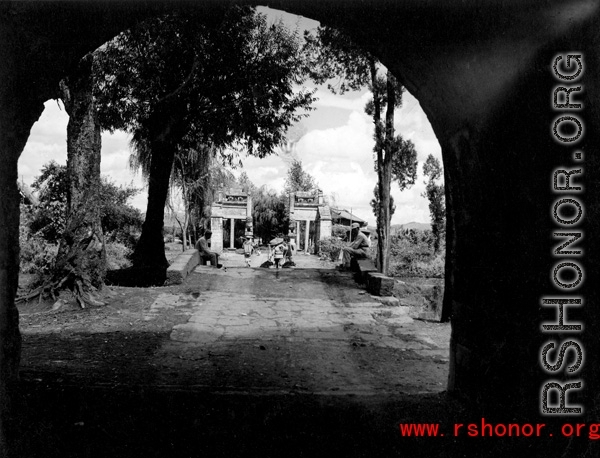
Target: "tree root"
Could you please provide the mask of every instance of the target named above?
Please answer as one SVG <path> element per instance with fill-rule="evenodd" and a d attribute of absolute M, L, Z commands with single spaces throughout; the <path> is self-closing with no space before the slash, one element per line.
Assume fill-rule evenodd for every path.
<path fill-rule="evenodd" d="M 106 304 L 95 297 L 92 292 L 97 290 L 93 286 L 84 280 L 81 276 L 76 274 L 73 268 L 69 273 L 61 278 L 54 280 L 51 278 L 46 279 L 41 285 L 15 299 L 16 304 L 30 301 L 37 298 L 39 303 L 46 298 L 52 298 L 55 302 L 61 291 L 67 286 L 74 296 L 77 303 L 82 309 L 88 306 L 102 306 Z"/>
<path fill-rule="evenodd" d="M 27 302 L 37 297 L 40 302 L 45 298 L 51 298 L 56 302 L 61 290 L 69 289 L 72 293 L 81 309 L 87 306 L 102 306 L 106 304 L 97 299 L 94 294 L 97 290 L 92 283 L 89 272 L 86 272 L 87 263 L 81 261 L 88 255 L 96 256 L 102 247 L 102 243 L 93 231 L 92 233 L 76 241 L 73 234 L 63 235 L 57 259 L 53 268 L 33 289 L 15 299 L 15 303 Z"/>

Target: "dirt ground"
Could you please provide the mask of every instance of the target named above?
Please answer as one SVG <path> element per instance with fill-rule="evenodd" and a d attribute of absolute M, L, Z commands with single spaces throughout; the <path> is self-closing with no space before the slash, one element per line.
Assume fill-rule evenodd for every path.
<path fill-rule="evenodd" d="M 52 310 L 52 302 L 23 304 L 20 308 L 20 326 L 23 340 L 21 378 L 26 381 L 94 386 L 199 385 L 221 388 L 223 379 L 229 380 L 228 386 L 254 388 L 261 386 L 279 390 L 286 390 L 306 386 L 297 379 L 303 375 L 289 367 L 276 369 L 272 359 L 296 357 L 302 361 L 318 360 L 324 352 L 323 343 L 317 340 L 290 345 L 277 336 L 268 339 L 269 352 L 255 351 L 263 340 L 236 346 L 219 345 L 206 350 L 197 345 L 184 345 L 171 342 L 170 335 L 175 325 L 186 323 L 190 316 L 189 306 L 167 308 L 147 319 L 150 308 L 159 295 L 183 296 L 193 302 L 200 289 L 211 288 L 207 280 L 198 284 L 151 288 L 105 287 L 104 296 L 107 306 L 79 309 L 70 300 L 58 310 Z M 443 356 L 449 340 L 450 325 L 418 320 L 408 325 L 404 324 L 393 327 L 397 340 L 406 342 L 407 351 L 374 345 L 356 333 L 351 337 L 354 350 L 350 360 L 329 361 L 331 368 L 323 361 L 311 365 L 311 389 L 316 392 L 337 389 L 328 382 L 338 373 L 350 372 L 349 366 L 354 365 L 366 374 L 372 374 L 368 381 L 380 392 L 440 392 L 444 389 L 448 374 L 448 358 L 442 356 L 424 357 L 410 350 L 413 343 L 426 338 Z M 355 286 L 348 275 L 340 281 L 336 275 L 329 286 L 329 293 L 346 302 L 363 300 L 364 292 Z M 386 308 L 381 308 L 375 317 L 383 323 L 391 314 Z M 277 371 L 276 380 L 265 381 L 270 371 Z M 295 288 L 302 288 L 296 275 L 290 279 Z M 342 388 L 352 386 L 352 381 L 340 380 Z M 216 371 L 212 369 L 213 361 L 218 361 Z M 347 325 L 346 332 L 352 332 L 351 325 Z M 249 366 L 240 371 L 241 363 Z"/>
<path fill-rule="evenodd" d="M 285 339 L 277 336 L 242 338 L 207 345 L 173 341 L 172 330 L 188 322 L 204 292 L 232 294 L 244 288 L 259 296 L 276 278 L 282 300 L 290 300 L 293 291 L 333 301 L 341 307 L 366 301 L 364 290 L 355 284 L 352 276 L 325 269 L 319 269 L 291 272 L 229 270 L 240 279 L 224 282 L 216 275 L 192 274 L 183 285 L 151 288 L 105 287 L 103 307 L 79 309 L 67 297 L 56 311 L 48 301 L 20 305 L 20 325 L 22 334 L 21 391 L 16 406 L 20 413 L 11 424 L 19 446 L 20 456 L 127 457 L 323 456 L 408 457 L 503 456 L 524 444 L 508 440 L 494 446 L 487 441 L 475 443 L 448 435 L 453 424 L 479 418 L 460 401 L 447 396 L 444 391 L 448 375 L 447 348 L 451 326 L 423 320 L 393 321 L 394 314 L 384 307 L 373 314 L 373 332 L 345 326 L 348 342 L 313 339 Z M 398 430 L 400 422 L 439 423 L 446 436 L 425 438 L 403 437 Z M 158 313 L 151 312 L 159 297 L 180 297 L 180 306 L 161 308 Z M 406 286 L 412 306 L 419 304 L 418 287 Z M 386 334 L 400 343 L 396 349 L 377 343 Z M 315 287 L 315 281 L 326 282 L 322 289 Z"/>

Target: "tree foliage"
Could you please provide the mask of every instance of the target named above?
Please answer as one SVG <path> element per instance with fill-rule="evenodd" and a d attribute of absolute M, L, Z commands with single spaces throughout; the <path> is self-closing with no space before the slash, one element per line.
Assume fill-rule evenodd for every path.
<path fill-rule="evenodd" d="M 394 276 L 407 277 L 428 277 L 443 278 L 444 274 L 444 264 L 445 258 L 444 253 L 436 253 L 434 250 L 434 237 L 431 230 L 421 230 L 407 229 L 399 232 L 391 237 L 391 247 L 390 251 L 391 263 L 390 274 Z"/>
<path fill-rule="evenodd" d="M 172 170 L 170 195 L 167 203 L 181 229 L 184 250 L 192 244 L 188 236 L 188 227 L 196 228 L 198 223 L 204 215 L 207 203 L 211 202 L 208 190 L 210 186 L 210 168 L 214 155 L 214 149 L 206 145 L 199 145 L 197 149 L 179 150 L 175 156 Z M 183 216 L 179 214 L 173 202 L 177 190 L 182 203 Z"/>
<path fill-rule="evenodd" d="M 253 216 L 253 229 L 254 235 L 268 241 L 280 234 L 287 234 L 288 226 L 288 210 L 286 206 L 287 196 L 285 193 L 281 193 L 269 188 L 265 185 L 258 187 L 251 181 L 246 172 L 242 172 L 237 180 L 237 185 L 252 198 Z"/>
<path fill-rule="evenodd" d="M 394 121 L 394 111 L 401 106 L 404 88 L 390 72 L 385 70 L 373 54 L 353 44 L 351 39 L 340 31 L 327 27 L 319 27 L 314 35 L 310 32 L 305 32 L 306 50 L 311 57 L 312 66 L 307 70 L 314 81 L 320 84 L 327 83 L 330 90 L 341 93 L 351 90 L 359 90 L 366 87 L 370 90 L 372 97 L 365 106 L 365 112 L 374 118 L 374 159 L 378 180 L 375 199 L 371 203 L 377 218 L 378 254 L 378 270 L 387 273 L 389 265 L 390 227 L 391 216 L 394 207 L 391 195 L 391 183 L 393 179 L 397 181 L 401 190 L 413 184 L 416 178 L 416 155 L 413 145 L 395 134 Z"/>
<path fill-rule="evenodd" d="M 377 186 L 375 186 L 373 192 L 374 196 L 370 203 L 373 213 L 378 220 L 379 214 L 381 207 L 381 203 Z M 394 196 L 390 196 L 389 203 L 389 211 L 390 219 L 395 212 L 396 208 L 393 197 Z"/>
<path fill-rule="evenodd" d="M 264 186 L 257 189 L 253 197 L 254 234 L 267 242 L 278 235 L 287 233 L 289 220 L 286 205 L 286 198 L 284 194 L 279 193 Z"/>
<path fill-rule="evenodd" d="M 300 109 L 308 109 L 313 100 L 312 92 L 305 90 L 296 91 L 294 85 L 303 83 L 303 60 L 297 35 L 281 23 L 269 24 L 265 16 L 248 7 L 231 8 L 223 21 L 217 24 L 206 24 L 201 17 L 173 14 L 150 19 L 140 26 L 122 33 L 96 53 L 97 84 L 95 94 L 98 102 L 101 126 L 109 130 L 122 129 L 133 134 L 137 146 L 145 153 L 143 143 L 151 134 L 145 131 L 145 123 L 162 104 L 171 99 L 177 99 L 178 113 L 164 113 L 177 118 L 177 129 L 182 137 L 177 144 L 184 149 L 197 146 L 198 142 L 215 147 L 230 161 L 235 160 L 235 153 L 243 148 L 250 154 L 265 156 L 284 140 L 286 128 L 301 118 Z M 142 165 L 149 161 L 140 160 Z"/>
<path fill-rule="evenodd" d="M 310 78 L 318 84 L 326 84 L 330 91 L 342 94 L 348 91 L 358 91 L 369 85 L 371 81 L 371 67 L 375 61 L 375 57 L 356 45 L 344 34 L 336 29 L 328 27 L 319 27 L 314 35 L 311 31 L 305 31 L 304 36 L 305 41 L 304 50 L 310 57 L 306 71 Z"/>
<path fill-rule="evenodd" d="M 91 250 L 97 253 L 108 243 L 121 245 L 125 251 L 135 242 L 135 235 L 141 227 L 143 215 L 129 204 L 129 200 L 139 191 L 132 187 L 119 187 L 101 176 L 98 185 L 88 185 L 88 192 L 93 197 L 85 200 L 85 205 L 78 203 L 75 210 L 70 212 L 67 203 L 71 190 L 71 177 L 66 166 L 51 162 L 42 167 L 42 173 L 35 180 L 32 187 L 39 192 L 38 205 L 29 207 L 21 222 L 25 226 L 21 228 L 22 256 L 26 267 L 38 273 L 36 281 L 31 284 L 32 289 L 18 300 L 29 300 L 35 297 L 50 296 L 54 298 L 64 286 L 72 290 L 82 307 L 86 304 L 101 305 L 94 298 L 92 292 L 101 287 L 93 276 L 94 269 L 91 262 L 85 256 L 85 250 Z M 100 241 L 89 235 L 92 231 L 86 231 L 87 225 L 79 224 L 77 220 L 87 222 L 86 214 L 97 215 L 97 222 L 103 235 Z M 98 271 L 105 272 L 107 267 L 106 255 L 93 258 L 93 264 L 98 264 Z M 98 281 L 104 282 L 103 275 Z"/>
<path fill-rule="evenodd" d="M 390 147 L 396 151 L 392 158 L 391 169 L 392 178 L 397 184 L 401 191 L 408 188 L 414 184 L 416 179 L 418 162 L 416 150 L 412 141 L 403 139 L 401 135 L 397 135 L 394 140 L 394 145 Z M 381 206 L 377 185 L 374 190 L 375 197 L 370 202 L 374 215 L 378 217 Z M 392 217 L 395 212 L 396 208 L 393 197 L 390 195 L 389 204 L 389 216 Z"/>
<path fill-rule="evenodd" d="M 143 216 L 139 209 L 135 208 L 130 204 L 130 200 L 140 192 L 140 189 L 130 186 L 125 187 L 116 185 L 106 177 L 103 177 L 100 189 L 99 198 L 101 222 L 106 242 L 117 242 L 132 247 L 136 239 L 136 234 L 139 234 L 143 221 Z"/>
<path fill-rule="evenodd" d="M 422 195 L 428 199 L 431 219 L 431 225 L 434 241 L 434 252 L 438 253 L 445 237 L 445 227 L 446 223 L 445 216 L 445 191 L 443 181 L 440 185 L 436 183 L 442 177 L 442 168 L 439 160 L 430 154 L 427 158 L 423 166 L 424 175 L 429 178 L 426 182 L 426 190 Z"/>
<path fill-rule="evenodd" d="M 392 144 L 388 149 L 393 152 L 392 155 L 391 167 L 392 179 L 396 182 L 401 192 L 415 184 L 418 166 L 417 153 L 414 144 L 411 140 L 404 140 L 401 135 L 397 135 L 393 140 Z"/>
<path fill-rule="evenodd" d="M 49 243 L 58 243 L 65 228 L 67 207 L 66 207 L 69 179 L 66 166 L 52 161 L 42 166 L 40 175 L 35 178 L 32 187 L 38 194 L 38 205 L 31 208 L 31 216 L 28 223 L 30 232 L 41 235 Z M 130 199 L 139 193 L 139 188 L 118 186 L 103 176 L 96 201 L 99 206 L 102 227 L 107 241 L 130 242 L 130 233 L 141 230 L 142 216 L 139 210 L 129 204 Z"/>
<path fill-rule="evenodd" d="M 265 16 L 257 13 L 250 7 L 231 7 L 221 21 L 209 23 L 200 15 L 189 14 L 185 16 L 173 14 L 152 19 L 133 29 L 124 32 L 96 52 L 97 83 L 95 92 L 100 108 L 100 121 L 105 129 L 122 129 L 131 133 L 135 156 L 133 163 L 140 166 L 149 181 L 148 209 L 140 244 L 136 249 L 136 258 L 143 264 L 164 266 L 167 262 L 159 244 L 169 176 L 165 171 L 171 169 L 175 155 L 181 151 L 199 150 L 198 145 L 209 145 L 217 151 L 226 163 L 235 164 L 241 151 L 263 158 L 284 141 L 287 128 L 300 119 L 313 101 L 313 92 L 297 88 L 303 81 L 304 60 L 297 33 L 290 31 L 280 22 L 269 24 Z"/>
<path fill-rule="evenodd" d="M 307 172 L 303 169 L 302 162 L 298 160 L 294 160 L 288 170 L 285 185 L 284 191 L 286 195 L 290 193 L 301 191 L 302 192 L 313 190 L 318 188 L 318 185 L 315 179 Z"/>
<path fill-rule="evenodd" d="M 54 161 L 52 161 L 42 166 L 41 173 L 33 182 L 32 187 L 38 194 L 38 205 L 33 208 L 29 228 L 32 233 L 41 235 L 44 239 L 50 243 L 58 243 L 65 226 L 66 217 L 67 194 L 69 186 L 66 166 L 62 166 Z"/>
<path fill-rule="evenodd" d="M 237 181 L 242 190 L 247 193 L 251 196 L 255 194 L 256 193 L 258 189 L 250 179 L 245 171 L 242 171 Z"/>
<path fill-rule="evenodd" d="M 205 145 L 201 145 L 202 153 L 196 149 L 177 155 L 173 165 L 171 184 L 171 194 L 167 202 L 167 206 L 180 226 L 182 240 L 187 239 L 193 243 L 210 224 L 211 208 L 219 190 L 237 187 L 238 183 L 227 165 L 223 164 L 214 150 Z M 178 208 L 174 202 L 175 194 L 181 199 L 181 204 Z"/>

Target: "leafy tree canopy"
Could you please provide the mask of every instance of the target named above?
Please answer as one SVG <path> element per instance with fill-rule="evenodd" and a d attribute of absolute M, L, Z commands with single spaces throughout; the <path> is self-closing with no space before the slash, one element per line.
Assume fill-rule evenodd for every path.
<path fill-rule="evenodd" d="M 344 33 L 337 29 L 321 25 L 314 34 L 312 31 L 305 31 L 304 36 L 305 41 L 304 50 L 309 57 L 306 72 L 312 80 L 318 84 L 327 84 L 328 89 L 334 93 L 342 94 L 348 91 L 359 91 L 366 87 L 374 97 L 367 104 L 365 108 L 366 113 L 373 116 L 375 109 L 375 99 L 378 103 L 381 110 L 387 106 L 387 86 L 389 78 L 393 83 L 395 92 L 394 108 L 399 108 L 402 103 L 402 95 L 405 88 L 390 74 L 383 71 L 383 67 L 379 61 L 373 54 L 358 46 Z"/>
<path fill-rule="evenodd" d="M 253 196 L 253 213 L 255 225 L 254 230 L 255 234 L 264 240 L 268 241 L 281 233 L 286 234 L 288 230 L 288 225 L 289 221 L 286 206 L 286 200 L 284 195 L 268 188 L 262 185 Z"/>
<path fill-rule="evenodd" d="M 38 233 L 44 237 L 49 243 L 58 243 L 66 222 L 67 196 L 69 185 L 66 165 L 62 166 L 54 161 L 52 161 L 42 166 L 41 173 L 34 181 L 32 187 L 38 194 L 38 205 L 34 208 L 30 227 L 31 233 Z"/>
<path fill-rule="evenodd" d="M 436 181 L 441 177 L 442 173 L 442 168 L 440 163 L 438 159 L 431 154 L 427 158 L 423 166 L 423 171 L 425 176 L 429 178 L 430 181 Z"/>
<path fill-rule="evenodd" d="M 424 175 L 429 178 L 426 182 L 426 189 L 422 196 L 427 198 L 429 202 L 429 207 L 431 219 L 431 223 L 434 240 L 434 252 L 439 252 L 445 238 L 446 221 L 445 218 L 445 189 L 443 183 L 437 185 L 437 181 L 442 177 L 442 167 L 438 159 L 430 154 L 427 158 L 423 166 Z"/>
<path fill-rule="evenodd" d="M 243 171 L 237 181 L 244 192 L 246 192 L 251 196 L 255 194 L 258 190 L 258 189 L 250 179 L 245 171 Z"/>
<path fill-rule="evenodd" d="M 122 33 L 97 51 L 95 65 L 97 81 L 95 93 L 99 108 L 99 117 L 102 127 L 109 130 L 122 129 L 134 134 L 134 144 L 142 155 L 151 153 L 145 143 L 149 135 L 146 120 L 169 104 L 164 116 L 177 116 L 178 145 L 183 148 L 196 147 L 198 142 L 215 147 L 231 163 L 242 149 L 262 158 L 283 142 L 286 128 L 301 118 L 300 109 L 310 109 L 314 92 L 294 89 L 304 81 L 304 62 L 297 33 L 288 30 L 281 22 L 269 24 L 265 16 L 248 7 L 233 7 L 229 11 L 221 23 L 208 25 L 193 14 L 182 16 L 175 14 L 150 19 L 140 26 Z M 150 162 L 142 157 L 139 163 L 143 165 Z"/>
<path fill-rule="evenodd" d="M 34 181 L 31 187 L 38 192 L 38 205 L 34 208 L 30 228 L 31 232 L 41 234 L 49 243 L 58 243 L 65 228 L 67 207 L 66 205 L 69 179 L 66 166 L 52 161 L 43 166 L 40 174 Z M 101 224 L 106 237 L 113 240 L 124 241 L 128 238 L 130 230 L 140 230 L 142 222 L 142 216 L 139 210 L 129 205 L 130 199 L 139 193 L 139 188 L 117 186 L 103 177 L 97 197 L 96 204 L 100 206 Z"/>
<path fill-rule="evenodd" d="M 375 62 L 374 56 L 357 46 L 342 32 L 336 29 L 328 27 L 319 27 L 315 34 L 311 31 L 304 31 L 305 42 L 304 47 L 305 52 L 311 56 L 310 63 L 306 70 L 311 79 L 318 84 L 326 84 L 333 93 L 344 93 L 348 91 L 358 91 L 371 83 L 371 67 Z"/>
<path fill-rule="evenodd" d="M 393 144 L 390 149 L 393 153 L 391 160 L 392 176 L 393 180 L 397 183 L 401 191 L 406 189 L 414 184 L 416 179 L 418 166 L 417 153 L 414 143 L 410 140 L 404 140 L 401 135 L 397 135 L 393 140 Z"/>
<path fill-rule="evenodd" d="M 370 205 L 374 215 L 377 219 L 379 217 L 379 213 L 381 210 L 381 201 L 379 197 L 378 187 L 376 185 L 373 190 L 374 198 L 370 201 Z M 389 201 L 389 212 L 390 218 L 395 213 L 396 207 L 394 203 L 394 200 L 392 196 L 390 196 Z"/>
<path fill-rule="evenodd" d="M 285 185 L 284 191 L 286 195 L 293 192 L 304 191 L 309 191 L 318 188 L 316 181 L 308 172 L 304 171 L 301 161 L 295 159 L 288 170 Z"/>

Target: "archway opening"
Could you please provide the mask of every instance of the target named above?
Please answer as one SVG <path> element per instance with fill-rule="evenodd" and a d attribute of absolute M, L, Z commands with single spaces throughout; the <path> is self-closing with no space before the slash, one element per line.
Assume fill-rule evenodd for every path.
<path fill-rule="evenodd" d="M 274 378 L 283 378 L 283 386 L 289 388 L 286 375 L 290 368 L 296 366 L 292 372 L 310 371 L 310 377 L 301 377 L 310 388 L 300 383 L 293 383 L 291 389 L 315 391 L 372 394 L 375 384 L 387 387 L 382 391 L 387 396 L 403 395 L 407 392 L 427 391 L 434 392 L 442 391 L 446 383 L 448 359 L 447 354 L 448 328 L 434 340 L 426 335 L 434 326 L 418 327 L 406 313 L 396 313 L 376 300 L 364 301 L 360 290 L 355 287 L 352 279 L 347 276 L 337 279 L 329 272 L 320 272 L 295 280 L 292 273 L 288 278 L 275 277 L 281 284 L 277 286 L 295 288 L 295 283 L 312 282 L 317 278 L 333 277 L 314 291 L 304 291 L 309 296 L 314 295 L 304 312 L 315 316 L 285 317 L 286 314 L 302 314 L 303 301 L 279 290 L 266 296 L 266 302 L 271 302 L 265 312 L 273 311 L 285 301 L 292 302 L 290 310 L 281 309 L 279 315 L 284 327 L 289 323 L 289 328 L 283 338 L 275 332 L 258 346 L 259 353 L 283 349 L 275 363 L 281 362 L 281 358 L 288 358 L 290 364 L 280 367 L 277 377 L 273 377 L 274 367 L 260 367 L 265 358 L 255 358 L 242 350 L 251 340 L 242 337 L 254 334 L 242 325 L 241 332 L 230 334 L 231 339 L 240 341 L 229 348 L 220 347 L 196 349 L 195 360 L 208 359 L 213 361 L 223 361 L 223 357 L 233 358 L 233 362 L 223 365 L 217 364 L 205 386 L 215 383 L 215 376 L 226 373 L 228 390 L 248 389 L 248 381 L 238 385 L 244 376 L 249 378 L 250 387 L 258 383 L 260 389 L 274 389 L 279 386 L 273 383 Z M 363 112 L 366 90 L 339 99 L 326 101 L 325 108 L 330 114 L 321 114 L 320 118 L 308 120 L 311 126 L 306 135 L 301 138 L 293 154 L 303 161 L 308 170 L 312 172 L 330 185 L 346 180 L 343 188 L 330 187 L 326 190 L 333 201 L 336 193 L 347 197 L 364 194 L 368 196 L 362 200 L 370 200 L 374 184 L 373 173 L 370 119 Z M 211 298 L 201 289 L 167 297 L 148 296 L 148 301 L 139 301 L 136 313 L 144 313 L 144 321 L 151 327 L 160 310 L 170 308 L 170 302 L 184 302 L 187 310 L 175 320 L 179 320 L 186 314 L 199 318 L 194 308 L 201 307 L 203 300 L 218 300 L 219 296 L 231 299 L 227 294 L 233 289 L 241 287 L 234 282 Z M 412 135 L 419 128 L 429 131 L 423 139 L 414 140 L 418 144 L 433 143 L 434 136 L 430 127 L 422 127 L 426 120 L 415 99 L 407 93 L 408 100 L 401 110 L 412 118 L 399 115 L 399 128 L 405 131 L 407 125 L 413 127 Z M 118 134 L 104 138 L 112 152 L 102 155 L 109 158 L 109 164 L 121 170 L 123 162 L 117 163 L 116 156 L 123 156 L 128 138 Z M 35 366 L 30 365 L 31 355 L 28 351 L 28 343 L 44 345 L 40 333 L 36 332 L 33 340 L 30 328 L 24 330 L 25 338 L 23 376 L 36 371 Z M 343 201 L 338 197 L 341 209 L 348 207 L 351 215 L 360 213 L 367 220 L 370 209 L 368 202 Z M 373 348 L 380 355 L 373 358 L 363 355 L 346 364 L 341 362 L 346 356 L 347 349 L 341 350 L 343 345 L 351 350 Z M 189 386 L 191 374 L 188 370 L 181 371 L 167 362 L 172 383 Z M 361 324 L 353 323 L 348 314 L 340 314 L 339 310 L 331 309 L 331 303 L 337 301 L 346 305 L 356 304 L 354 319 L 366 321 Z M 391 366 L 393 359 L 397 365 L 399 360 L 407 360 L 410 368 L 399 368 L 396 374 L 405 374 L 383 383 L 383 375 Z M 143 333 L 138 336 L 130 335 L 124 340 L 131 340 L 131 348 L 138 344 L 143 346 L 158 345 L 159 340 L 151 339 L 145 342 Z M 173 340 L 182 344 L 188 323 L 182 322 L 177 324 L 171 335 L 180 335 Z M 251 377 L 241 366 L 232 370 L 231 366 L 242 365 L 243 358 L 254 362 Z M 112 343 L 119 345 L 126 343 L 121 339 L 112 340 L 114 329 L 105 334 L 108 349 Z M 203 330 L 193 330 L 188 335 L 192 339 L 206 339 L 207 331 Z M 26 162 L 29 153 L 35 151 L 35 131 L 31 144 L 27 146 L 22 160 Z M 412 378 L 415 367 L 419 374 L 427 379 L 425 391 L 420 381 Z M 251 315 L 254 319 L 262 312 L 251 308 L 248 312 L 239 311 L 240 317 Z M 427 370 L 419 367 L 424 360 L 434 368 L 435 375 L 426 375 Z M 278 179 L 282 181 L 285 169 L 281 166 L 291 158 L 280 158 Z M 351 333 L 355 341 L 340 343 L 340 335 Z M 400 342 L 396 347 L 374 342 L 383 339 Z M 422 202 L 418 211 L 410 215 L 428 215 Z M 295 340 L 308 342 L 306 348 L 289 344 Z M 407 197 L 397 194 L 397 207 L 406 202 Z M 360 149 L 351 154 L 347 147 L 359 144 Z M 105 367 L 101 371 L 102 375 L 93 383 L 100 383 L 106 376 Z M 418 186 L 411 196 L 419 196 L 424 186 Z M 337 161 L 337 169 L 335 179 L 328 175 L 329 171 L 336 168 Z M 257 375 L 266 379 L 272 384 L 257 382 Z M 422 162 L 429 151 L 420 151 L 420 158 Z M 405 325 L 409 328 L 403 338 L 399 337 Z M 328 95 L 323 85 L 320 90 L 325 100 Z M 404 215 L 407 223 L 414 222 L 414 217 Z M 337 321 L 331 321 L 324 317 L 329 314 L 336 317 Z M 57 348 L 68 343 L 66 338 L 62 343 L 55 342 Z M 417 356 L 405 358 L 406 350 Z M 345 173 L 351 175 L 349 180 L 340 179 Z M 69 378 L 67 369 L 63 374 L 62 380 Z M 273 168 L 273 162 L 259 167 Z M 67 334 L 78 331 L 76 324 Z M 356 371 L 363 372 L 362 376 L 349 374 Z M 43 132 L 49 130 L 42 125 L 37 127 Z M 358 134 L 355 139 L 349 138 L 353 132 Z M 358 191 L 359 187 L 369 190 L 363 193 Z M 310 239 L 310 234 L 299 233 L 306 238 Z M 342 145 L 337 145 L 338 139 L 344 139 Z M 323 351 L 328 345 L 333 352 Z M 57 364 L 64 364 L 64 360 L 60 357 Z M 38 322 L 30 322 L 31 326 L 39 326 Z M 129 313 L 125 307 L 119 313 Z M 117 288 L 110 293 L 120 294 Z M 342 121 L 334 120 L 333 113 Z M 23 319 L 29 319 L 28 314 L 23 314 Z M 251 351 L 258 347 L 252 343 Z M 362 157 L 354 161 L 360 152 Z M 343 156 L 344 164 L 338 164 Z M 366 176 L 371 180 L 364 184 Z M 240 353 L 234 359 L 231 354 Z M 370 382 L 360 381 L 366 377 Z M 440 154 L 439 145 L 435 153 Z M 346 116 L 338 116 L 343 111 Z M 256 290 L 248 290 L 252 295 Z M 181 314 L 179 309 L 174 315 Z M 76 375 L 71 381 L 78 380 Z M 328 154 L 328 148 L 334 151 Z M 244 170 L 253 170 L 247 166 Z M 398 210 L 398 215 L 405 213 Z M 368 364 L 369 359 L 375 364 Z"/>
<path fill-rule="evenodd" d="M 557 164 L 563 162 L 564 151 L 547 132 L 556 115 L 547 99 L 556 83 L 548 65 L 563 49 L 579 49 L 595 57 L 597 15 L 595 3 L 582 1 L 561 5 L 549 4 L 534 12 L 527 4 L 482 8 L 469 2 L 457 2 L 437 11 L 431 4 L 417 6 L 410 2 L 383 8 L 375 3 L 365 10 L 357 4 L 347 4 L 347 15 L 331 15 L 331 5 L 290 4 L 290 9 L 298 13 L 315 6 L 315 17 L 350 27 L 361 42 L 371 47 L 420 98 L 441 141 L 452 202 L 449 223 L 452 239 L 448 301 L 454 313 L 451 385 L 469 396 L 482 410 L 500 408 L 499 416 L 512 415 L 511 409 L 532 417 L 539 413 L 539 389 L 545 376 L 539 368 L 539 348 L 544 337 L 539 332 L 539 292 L 547 290 L 548 272 L 555 263 L 545 235 L 553 229 L 548 221 L 548 203 L 556 199 L 546 181 Z M 112 24 L 99 20 L 100 27 L 90 26 L 86 18 L 93 12 L 102 20 L 109 16 L 103 11 L 80 11 L 81 40 L 65 53 L 44 32 L 46 24 L 38 12 L 30 14 L 40 26 L 39 43 L 51 52 L 34 55 L 27 47 L 33 38 L 25 33 L 22 55 L 31 57 L 27 71 L 9 54 L 12 64 L 6 88 L 24 96 L 9 97 L 3 116 L 14 117 L 15 128 L 2 146 L 11 154 L 0 173 L 8 181 L 16 179 L 16 160 L 33 120 L 40 112 L 39 102 L 49 97 L 48 89 L 82 54 L 146 14 L 135 5 L 129 9 L 118 5 L 110 13 L 121 13 L 121 17 L 111 16 Z M 0 224 L 0 235 L 9 242 L 1 253 L 9 268 L 7 295 L 0 296 L 0 303 L 8 317 L 3 329 L 15 337 L 11 290 L 15 285 L 16 225 Z M 588 75 L 582 80 L 589 92 L 585 96 L 586 106 L 591 106 L 590 119 L 596 119 L 597 83 Z M 14 188 L 0 214 L 5 224 L 17 216 Z M 591 245 L 588 278 L 598 278 L 598 251 Z M 595 311 L 584 309 L 587 329 L 594 330 L 599 320 Z M 597 367 L 592 360 L 583 374 L 595 386 Z M 592 122 L 582 146 L 593 144 L 599 137 Z M 509 224 L 514 223 L 515 202 L 519 203 L 516 215 L 521 227 L 516 239 Z M 7 361 L 13 368 L 18 352 L 8 352 Z M 598 294 L 586 286 L 580 290 L 592 299 Z M 59 12 L 66 17 L 79 7 L 75 5 Z M 44 69 L 45 56 L 58 59 Z M 594 349 L 598 345 L 586 335 L 583 340 Z M 8 339 L 13 349 L 18 347 L 18 339 Z M 596 173 L 596 161 L 585 163 Z M 59 29 L 56 36 L 68 36 L 69 32 Z M 418 16 L 423 22 L 410 23 Z M 596 189 L 593 178 L 589 189 Z"/>

